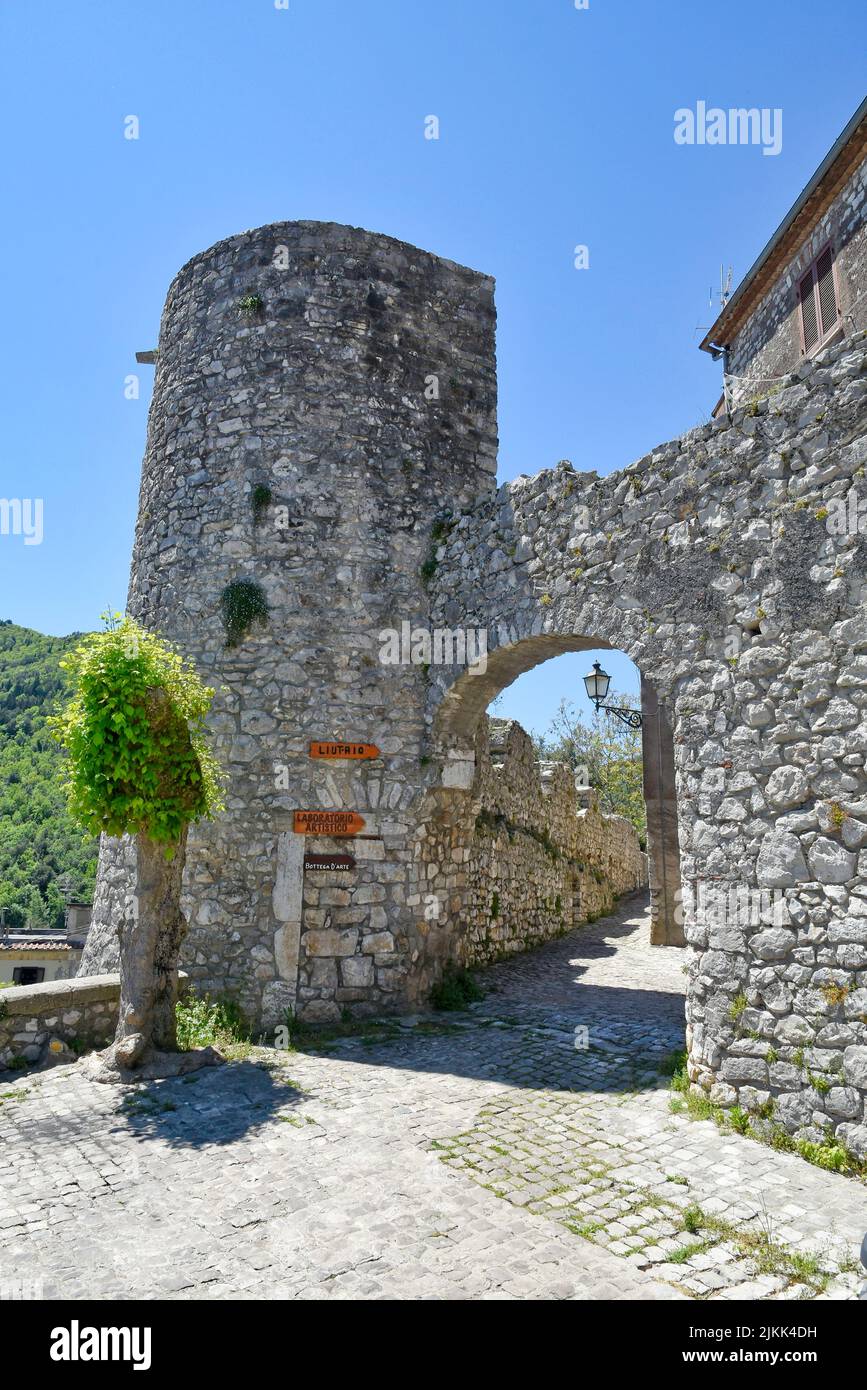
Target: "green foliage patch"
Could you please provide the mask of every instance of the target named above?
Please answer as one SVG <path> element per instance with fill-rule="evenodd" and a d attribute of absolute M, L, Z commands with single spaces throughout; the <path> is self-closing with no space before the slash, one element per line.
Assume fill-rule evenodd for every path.
<path fill-rule="evenodd" d="M 143 832 L 158 843 L 176 843 L 188 823 L 213 816 L 222 806 L 219 769 L 205 742 L 204 721 L 215 691 L 203 684 L 192 663 L 180 656 L 170 645 L 129 618 L 105 615 L 106 630 L 88 636 L 60 663 L 73 679 L 73 696 L 62 713 L 49 719 L 49 726 L 65 750 L 64 784 L 73 818 L 88 831 L 113 836 Z"/>
<path fill-rule="evenodd" d="M 729 1005 L 728 1016 L 731 1021 L 737 1022 L 748 1006 L 748 1001 L 745 994 L 739 993 L 734 998 Z"/>
<path fill-rule="evenodd" d="M 451 965 L 446 967 L 442 979 L 431 989 L 430 1002 L 433 1009 L 441 1011 L 459 1011 L 467 1008 L 469 1004 L 476 1002 L 484 997 L 484 992 L 468 971 Z"/>
<path fill-rule="evenodd" d="M 643 849 L 646 839 L 646 814 L 643 796 L 642 736 L 640 730 L 629 729 L 615 715 L 602 711 L 595 714 L 590 724 L 585 723 L 574 703 L 562 700 L 546 734 L 532 738 L 539 759 L 563 762 L 575 772 L 580 770 L 588 785 L 596 790 L 602 812 L 624 816 L 636 828 Z M 612 687 L 608 697 L 608 703 L 636 710 L 641 706 L 637 697 L 616 692 Z"/>
<path fill-rule="evenodd" d="M 254 525 L 259 525 L 263 519 L 267 509 L 271 503 L 273 496 L 271 488 L 264 484 L 257 484 L 251 491 L 251 506 L 253 514 Z"/>
<path fill-rule="evenodd" d="M 260 313 L 263 308 L 263 302 L 260 296 L 254 292 L 250 292 L 240 298 L 238 302 L 238 312 L 243 316 L 251 317 Z"/>
<path fill-rule="evenodd" d="M 226 647 L 231 648 L 239 646 L 255 621 L 263 627 L 267 624 L 270 609 L 263 590 L 255 581 L 246 579 L 232 581 L 225 586 L 220 597 L 220 605 L 226 636 Z"/>
<path fill-rule="evenodd" d="M 60 667 L 61 658 L 82 640 L 80 634 L 59 638 L 46 636 L 6 621 L 0 623 L 0 905 L 7 925 L 19 927 L 62 927 L 65 896 L 86 901 L 92 896 L 98 844 L 90 835 L 84 835 L 69 813 L 59 777 L 62 755 L 48 727 L 48 716 L 57 703 L 69 694 L 69 677 Z"/>
<path fill-rule="evenodd" d="M 250 1042 L 250 1029 L 238 1004 L 230 999 L 213 1000 L 208 996 L 200 997 L 189 991 L 176 1005 L 177 1039 L 179 1050 L 185 1051 L 212 1046 L 224 1051 Z"/>

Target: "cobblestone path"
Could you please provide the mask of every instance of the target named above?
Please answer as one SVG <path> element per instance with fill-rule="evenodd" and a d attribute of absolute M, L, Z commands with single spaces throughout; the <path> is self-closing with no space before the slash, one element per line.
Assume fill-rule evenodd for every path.
<path fill-rule="evenodd" d="M 867 1186 L 673 1111 L 659 1066 L 683 1042 L 683 951 L 648 946 L 648 916 L 633 899 L 617 913 L 533 953 L 484 971 L 485 999 L 466 1014 L 414 1020 L 298 1053 L 256 1049 L 246 1061 L 126 1092 L 87 1081 L 70 1065 L 33 1078 L 0 1080 L 0 1296 L 13 1297 L 20 1281 L 40 1280 L 45 1298 L 467 1299 L 852 1298 L 859 1284 L 854 1258 L 867 1225 Z M 587 1050 L 576 1049 L 575 1027 L 588 1030 Z"/>

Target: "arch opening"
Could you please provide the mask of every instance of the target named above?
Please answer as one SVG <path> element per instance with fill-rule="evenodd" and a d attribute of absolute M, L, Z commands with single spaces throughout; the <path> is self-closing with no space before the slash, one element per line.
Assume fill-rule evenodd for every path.
<path fill-rule="evenodd" d="M 598 788 L 573 781 L 574 768 L 538 756 L 540 749 L 520 726 L 490 707 L 522 676 L 567 653 L 587 653 L 587 668 L 595 657 L 610 652 L 609 666 L 625 670 L 614 655 L 622 650 L 595 635 L 540 633 L 494 648 L 483 672 L 463 672 L 442 696 L 432 722 L 432 744 L 443 774 L 422 812 L 420 835 L 428 865 L 438 854 L 443 865 L 446 912 L 438 930 L 427 929 L 425 947 L 438 943 L 431 960 L 458 959 L 463 965 L 498 958 L 497 951 L 525 948 L 612 910 L 618 896 L 650 884 L 651 945 L 684 946 L 673 734 L 667 703 L 626 652 L 635 705 L 642 714 L 640 794 L 646 808 L 646 848 L 641 872 L 636 872 L 637 834 L 631 823 L 599 805 Z M 510 904 L 513 920 L 526 902 L 526 930 L 498 928 L 497 915 L 504 905 L 497 885 L 503 875 L 521 877 L 520 835 L 529 836 L 565 859 L 573 852 L 575 867 L 570 876 L 565 863 L 556 860 L 549 868 L 548 918 L 539 908 L 544 863 L 531 847 L 524 857 L 529 887 L 521 886 Z M 491 772 L 498 769 L 503 786 L 494 786 Z M 581 679 L 571 672 L 571 688 Z"/>

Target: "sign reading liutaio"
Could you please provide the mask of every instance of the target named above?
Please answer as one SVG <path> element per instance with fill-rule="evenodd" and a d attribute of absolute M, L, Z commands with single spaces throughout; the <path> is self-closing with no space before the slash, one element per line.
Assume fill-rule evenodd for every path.
<path fill-rule="evenodd" d="M 380 757 L 380 750 L 375 744 L 362 742 L 315 741 L 310 744 L 310 757 L 324 759 L 371 759 Z"/>
<path fill-rule="evenodd" d="M 294 833 L 317 835 L 341 836 L 358 834 L 365 826 L 365 820 L 357 813 L 341 810 L 295 810 L 293 825 Z"/>
<path fill-rule="evenodd" d="M 321 854 L 307 854 L 304 858 L 304 869 L 318 872 L 353 870 L 356 866 L 356 861 L 353 856 L 346 854 L 337 854 L 331 855 Z"/>

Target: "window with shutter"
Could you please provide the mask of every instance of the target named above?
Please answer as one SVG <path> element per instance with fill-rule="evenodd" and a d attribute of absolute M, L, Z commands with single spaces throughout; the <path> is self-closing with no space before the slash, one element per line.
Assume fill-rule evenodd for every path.
<path fill-rule="evenodd" d="M 809 354 L 818 344 L 823 344 L 838 326 L 839 316 L 834 273 L 834 261 L 833 246 L 828 246 L 815 260 L 798 283 L 798 298 L 800 303 L 803 351 Z"/>
<path fill-rule="evenodd" d="M 816 261 L 816 277 L 822 336 L 829 334 L 836 325 L 838 316 L 834 282 L 832 249 L 828 248 Z"/>
<path fill-rule="evenodd" d="M 813 279 L 813 272 L 812 268 L 803 278 L 800 284 L 800 295 L 804 350 L 809 352 L 818 340 L 819 335 Z"/>

